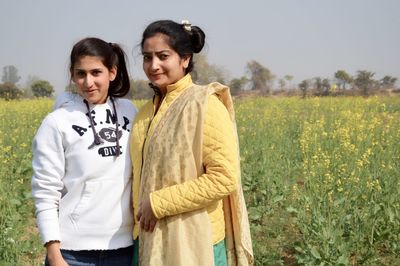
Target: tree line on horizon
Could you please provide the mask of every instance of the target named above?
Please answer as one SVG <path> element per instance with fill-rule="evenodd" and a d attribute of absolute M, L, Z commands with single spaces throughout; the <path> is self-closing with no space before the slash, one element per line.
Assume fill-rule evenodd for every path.
<path fill-rule="evenodd" d="M 207 84 L 216 81 L 228 85 L 231 91 L 232 95 L 254 95 L 265 96 L 276 95 L 291 96 L 296 95 L 301 97 L 314 96 L 320 96 L 361 95 L 366 96 L 378 94 L 383 94 L 400 93 L 400 88 L 395 86 L 399 78 L 387 75 L 380 79 L 375 79 L 375 73 L 367 70 L 359 70 L 353 76 L 344 70 L 338 70 L 334 73 L 332 78 L 315 77 L 303 80 L 298 84 L 293 84 L 294 76 L 289 75 L 279 78 L 271 72 L 271 70 L 255 60 L 249 61 L 246 66 L 246 71 L 245 75 L 230 79 L 226 70 L 217 65 L 209 63 L 205 54 L 199 54 L 194 56 L 195 68 L 191 75 L 195 83 L 202 84 Z M 13 99 L 43 97 L 53 97 L 55 91 L 53 86 L 48 81 L 35 77 L 29 76 L 26 86 L 20 87 L 17 84 L 21 78 L 18 74 L 18 69 L 12 65 L 4 66 L 0 86 L 0 98 L 8 100 Z M 153 92 L 149 85 L 148 80 L 136 79 L 131 79 L 131 89 L 129 93 L 126 97 L 133 99 L 146 99 L 152 97 Z M 65 87 L 65 91 L 77 91 L 72 83 Z"/>

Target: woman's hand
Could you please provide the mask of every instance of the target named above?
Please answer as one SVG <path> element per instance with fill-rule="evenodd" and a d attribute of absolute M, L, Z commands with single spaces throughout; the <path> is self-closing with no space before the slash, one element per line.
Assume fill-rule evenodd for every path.
<path fill-rule="evenodd" d="M 140 226 L 144 231 L 149 232 L 153 232 L 154 229 L 157 222 L 157 218 L 155 216 L 151 207 L 150 199 L 149 195 L 145 200 L 140 202 L 139 205 L 139 210 L 137 215 L 137 219 L 140 223 Z"/>
<path fill-rule="evenodd" d="M 68 266 L 68 263 L 66 263 L 62 256 L 60 249 L 60 243 L 57 241 L 52 241 L 47 243 L 46 244 L 47 254 L 47 258 L 50 265 L 53 266 Z"/>

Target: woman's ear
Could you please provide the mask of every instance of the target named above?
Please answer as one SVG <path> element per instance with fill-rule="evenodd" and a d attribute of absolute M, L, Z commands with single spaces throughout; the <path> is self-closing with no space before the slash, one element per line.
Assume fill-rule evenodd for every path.
<path fill-rule="evenodd" d="M 190 61 L 191 57 L 190 55 L 185 55 L 187 56 L 182 57 L 182 66 L 185 68 L 183 69 L 187 69 Z"/>
<path fill-rule="evenodd" d="M 116 79 L 117 71 L 117 67 L 115 66 L 109 70 L 109 79 L 110 81 L 114 81 L 115 77 Z"/>
<path fill-rule="evenodd" d="M 73 71 L 74 70 L 70 69 L 70 80 L 74 81 L 74 78 Z"/>

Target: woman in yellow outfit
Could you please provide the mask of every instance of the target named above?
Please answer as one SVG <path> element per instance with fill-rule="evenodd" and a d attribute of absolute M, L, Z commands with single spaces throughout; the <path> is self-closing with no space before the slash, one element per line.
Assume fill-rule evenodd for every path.
<path fill-rule="evenodd" d="M 143 57 L 143 69 L 150 81 L 155 94 L 152 100 L 146 103 L 138 113 L 132 130 L 131 145 L 131 154 L 133 165 L 133 204 L 136 220 L 133 234 L 137 253 L 136 259 L 143 265 L 253 265 L 252 248 L 247 213 L 241 186 L 240 175 L 238 141 L 232 101 L 228 87 L 217 83 L 201 86 L 193 83 L 190 74 L 193 68 L 193 54 L 201 52 L 205 41 L 205 34 L 199 27 L 191 26 L 186 20 L 181 24 L 168 20 L 152 22 L 144 31 L 141 46 Z"/>

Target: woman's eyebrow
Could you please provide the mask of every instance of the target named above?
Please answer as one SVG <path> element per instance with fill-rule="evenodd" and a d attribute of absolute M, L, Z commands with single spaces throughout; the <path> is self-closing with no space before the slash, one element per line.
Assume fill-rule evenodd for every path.
<path fill-rule="evenodd" d="M 166 52 L 167 52 L 171 51 L 167 49 L 159 51 L 153 51 L 149 52 L 151 51 L 146 51 L 142 52 L 143 55 L 154 54 L 152 53 L 158 54 Z"/>

